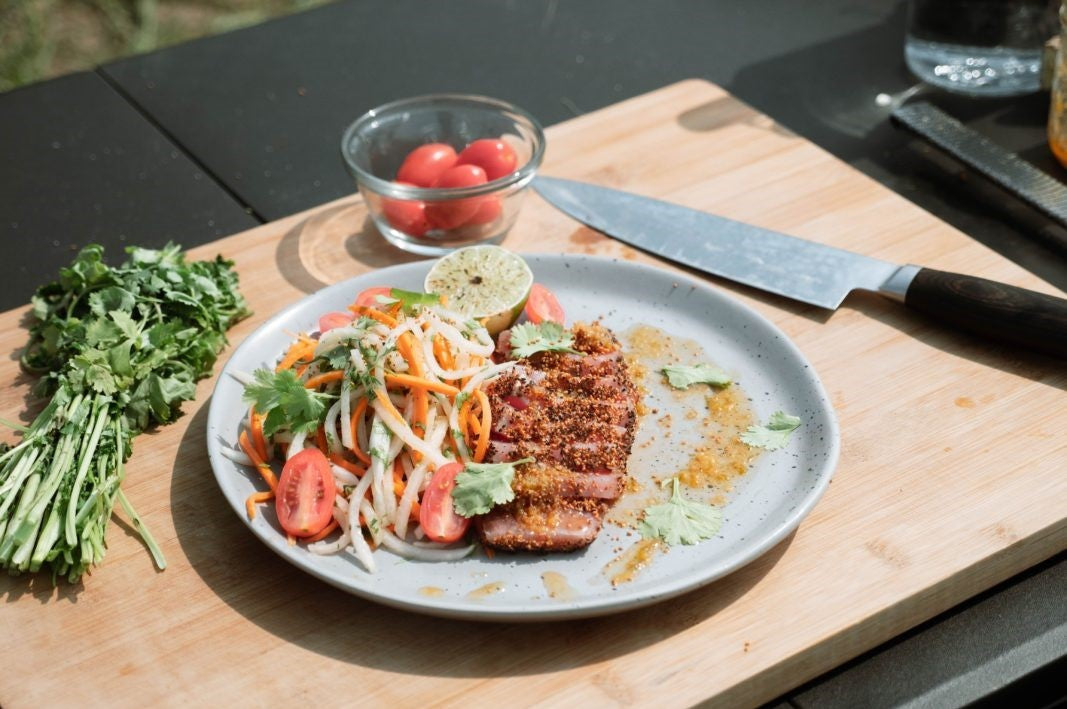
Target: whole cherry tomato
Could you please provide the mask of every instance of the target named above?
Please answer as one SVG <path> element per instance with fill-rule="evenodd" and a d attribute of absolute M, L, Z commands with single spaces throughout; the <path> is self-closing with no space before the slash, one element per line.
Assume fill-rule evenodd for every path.
<path fill-rule="evenodd" d="M 485 171 L 489 181 L 497 179 L 515 171 L 517 167 L 517 155 L 510 145 L 499 139 L 480 139 L 472 142 L 459 154 L 456 164 L 461 165 L 468 164 L 480 166 Z"/>
<path fill-rule="evenodd" d="M 403 200 L 387 198 L 382 198 L 381 202 L 384 217 L 391 226 L 410 236 L 421 237 L 431 228 L 425 214 L 426 204 L 419 200 Z M 395 184 L 416 187 L 414 183 L 397 181 Z"/>
<path fill-rule="evenodd" d="M 444 229 L 453 229 L 463 225 L 477 212 L 485 198 L 468 198 L 428 203 L 425 208 L 427 220 L 433 228 Z M 488 181 L 484 169 L 474 165 L 456 165 L 443 172 L 432 187 L 439 188 L 467 187 L 486 183 Z"/>
<path fill-rule="evenodd" d="M 457 160 L 456 152 L 451 146 L 441 143 L 428 143 L 414 149 L 407 155 L 397 173 L 396 177 L 397 181 L 409 183 L 419 187 L 430 187 L 445 171 L 454 166 Z"/>
<path fill-rule="evenodd" d="M 501 199 L 493 194 L 485 197 L 481 198 L 481 203 L 474 215 L 465 223 L 469 225 L 480 225 L 492 223 L 499 217 L 502 211 Z"/>

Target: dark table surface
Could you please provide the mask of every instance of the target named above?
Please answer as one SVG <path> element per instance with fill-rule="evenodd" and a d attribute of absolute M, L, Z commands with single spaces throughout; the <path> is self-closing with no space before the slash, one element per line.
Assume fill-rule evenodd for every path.
<path fill-rule="evenodd" d="M 113 253 L 126 244 L 160 245 L 170 239 L 191 247 L 353 192 L 338 155 L 339 133 L 354 117 L 375 105 L 400 97 L 442 91 L 482 93 L 514 101 L 548 125 L 685 78 L 706 78 L 1054 285 L 1067 291 L 1067 232 L 889 123 L 877 95 L 901 96 L 916 84 L 902 63 L 905 3 L 880 0 L 766 1 L 471 0 L 431 5 L 413 0 L 366 0 L 334 4 L 230 34 L 204 39 L 0 95 L 0 236 L 9 246 L 0 308 L 17 307 L 84 243 L 101 242 Z M 780 703 L 804 707 L 926 705 L 952 706 L 974 701 L 1042 706 L 1062 698 L 1067 667 L 1067 557 L 1061 554 L 781 698 Z M 978 101 L 924 90 L 922 95 L 978 131 L 1064 181 L 1067 177 L 1044 146 L 1048 95 Z"/>

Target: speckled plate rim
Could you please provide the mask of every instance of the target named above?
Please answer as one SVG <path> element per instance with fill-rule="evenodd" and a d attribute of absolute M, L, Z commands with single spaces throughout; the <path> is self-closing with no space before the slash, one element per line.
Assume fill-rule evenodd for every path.
<path fill-rule="evenodd" d="M 221 453 L 222 431 L 235 432 L 238 423 L 230 413 L 245 407 L 233 393 L 238 386 L 230 373 L 247 360 L 249 369 L 266 362 L 262 341 L 279 332 L 303 329 L 323 311 L 336 308 L 324 304 L 349 302 L 362 288 L 391 283 L 421 283 L 434 260 L 419 261 L 368 272 L 315 292 L 278 312 L 243 340 L 220 372 L 210 403 L 207 425 L 208 456 L 218 485 L 236 514 L 254 535 L 282 558 L 315 577 L 345 591 L 392 607 L 442 617 L 492 621 L 545 621 L 597 616 L 643 607 L 700 588 L 756 560 L 793 532 L 821 498 L 837 465 L 840 446 L 839 426 L 831 402 L 813 367 L 787 336 L 764 316 L 730 296 L 688 276 L 629 261 L 573 254 L 523 254 L 537 275 L 540 268 L 580 266 L 596 271 L 607 269 L 623 298 L 629 282 L 655 278 L 672 292 L 682 287 L 751 329 L 746 335 L 756 334 L 778 347 L 794 366 L 787 376 L 796 376 L 814 399 L 815 411 L 823 418 L 822 463 L 810 471 L 812 480 L 801 497 L 778 523 L 764 526 L 742 549 L 677 578 L 667 578 L 652 587 L 582 598 L 550 605 L 520 602 L 504 605 L 484 605 L 462 598 L 421 597 L 414 600 L 399 598 L 372 578 L 342 577 L 321 565 L 322 558 L 287 543 L 286 537 L 260 515 L 249 521 L 245 511 L 245 498 L 251 489 L 250 477 Z M 563 303 L 568 301 L 568 284 L 548 281 Z M 244 480 L 246 490 L 236 490 Z"/>

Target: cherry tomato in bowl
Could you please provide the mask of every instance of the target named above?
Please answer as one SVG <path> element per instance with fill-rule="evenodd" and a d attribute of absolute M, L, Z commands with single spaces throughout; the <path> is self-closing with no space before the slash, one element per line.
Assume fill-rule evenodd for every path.
<path fill-rule="evenodd" d="M 296 537 L 307 537 L 315 535 L 326 527 L 332 517 L 336 489 L 329 462 L 323 453 L 316 448 L 306 448 L 285 462 L 275 493 L 275 505 L 279 521 L 284 531 Z"/>
<path fill-rule="evenodd" d="M 419 522 L 427 537 L 434 541 L 445 543 L 453 542 L 463 537 L 469 527 L 471 520 L 457 514 L 453 508 L 452 491 L 455 486 L 455 478 L 464 468 L 463 463 L 448 463 L 438 468 L 434 473 L 420 503 Z"/>
<path fill-rule="evenodd" d="M 429 143 L 416 148 L 407 155 L 396 175 L 397 181 L 408 183 L 420 187 L 431 187 L 445 171 L 453 167 L 456 163 L 458 156 L 452 147 L 443 143 Z"/>
<path fill-rule="evenodd" d="M 517 168 L 517 156 L 513 148 L 502 140 L 498 139 L 480 139 L 472 142 L 462 150 L 458 157 L 456 165 L 475 165 L 480 167 L 484 170 L 489 181 L 494 180 L 514 172 Z"/>
<path fill-rule="evenodd" d="M 490 224 L 496 221 L 500 216 L 502 212 L 502 206 L 500 198 L 494 195 L 490 195 L 482 198 L 477 210 L 466 222 L 467 225 L 481 225 Z"/>
<path fill-rule="evenodd" d="M 555 322 L 561 324 L 565 324 L 565 315 L 563 309 L 555 295 L 546 287 L 535 282 L 531 288 L 524 310 L 527 317 L 532 323 L 537 324 L 546 321 Z"/>
<path fill-rule="evenodd" d="M 440 229 L 453 229 L 462 226 L 476 214 L 485 200 L 484 196 L 471 198 L 430 202 L 426 206 L 426 216 L 432 228 Z M 433 186 L 435 188 L 451 188 L 468 187 L 486 183 L 488 179 L 484 170 L 476 165 L 457 165 L 443 172 Z"/>
<path fill-rule="evenodd" d="M 383 214 L 386 220 L 391 226 L 408 235 L 418 237 L 423 236 L 430 228 L 425 211 L 425 202 L 418 200 L 402 200 L 383 197 L 381 201 Z M 395 184 L 414 187 L 415 183 L 399 181 Z"/>

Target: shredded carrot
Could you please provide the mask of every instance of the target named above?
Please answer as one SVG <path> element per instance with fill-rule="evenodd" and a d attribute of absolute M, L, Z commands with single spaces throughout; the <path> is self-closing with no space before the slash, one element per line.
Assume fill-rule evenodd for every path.
<path fill-rule="evenodd" d="M 348 306 L 349 310 L 357 314 L 365 315 L 382 323 L 391 328 L 397 326 L 397 321 L 391 316 L 376 309 L 368 307 L 356 305 Z"/>
<path fill-rule="evenodd" d="M 249 427 L 251 431 L 251 440 L 257 452 L 264 461 L 269 460 L 266 441 L 263 432 L 263 417 L 255 412 L 255 408 L 251 406 L 249 417 Z"/>
<path fill-rule="evenodd" d="M 276 372 L 280 372 L 291 368 L 295 364 L 306 356 L 312 354 L 314 347 L 313 341 L 299 339 L 292 344 L 284 357 L 276 368 Z"/>
<path fill-rule="evenodd" d="M 485 551 L 487 558 L 492 559 L 495 557 L 495 550 L 489 546 L 483 545 L 483 550 Z"/>
<path fill-rule="evenodd" d="M 255 518 L 256 504 L 274 499 L 275 493 L 273 491 L 258 492 L 251 494 L 246 500 L 246 511 L 250 520 Z"/>
<path fill-rule="evenodd" d="M 344 457 L 337 453 L 330 453 L 328 456 L 329 460 L 340 467 L 360 477 L 364 476 L 366 469 L 355 464 L 345 459 Z"/>
<path fill-rule="evenodd" d="M 404 472 L 400 457 L 399 455 L 395 460 L 393 471 L 393 486 L 394 494 L 399 498 L 403 496 L 406 486 L 404 479 Z"/>
<path fill-rule="evenodd" d="M 316 542 L 322 540 L 335 530 L 337 529 L 339 525 L 336 519 L 332 519 L 321 531 L 311 536 L 304 539 L 305 542 L 310 543 Z"/>
<path fill-rule="evenodd" d="M 323 384 L 340 380 L 344 378 L 345 372 L 341 370 L 333 370 L 310 378 L 304 385 L 306 388 L 313 389 Z"/>
<path fill-rule="evenodd" d="M 469 440 L 475 440 L 480 433 L 480 409 L 476 410 L 473 406 L 467 411 L 467 416 L 463 424 L 470 433 Z"/>
<path fill-rule="evenodd" d="M 320 425 L 316 432 L 316 445 L 322 453 L 326 454 L 330 451 L 327 441 L 325 427 Z"/>
<path fill-rule="evenodd" d="M 436 382 L 423 378 L 401 373 L 386 373 L 384 376 L 386 384 L 395 387 L 406 387 L 415 390 L 422 389 L 428 391 L 432 391 L 444 394 L 450 397 L 454 397 L 459 393 L 459 389 L 451 385 L 441 382 Z"/>
<path fill-rule="evenodd" d="M 246 431 L 241 431 L 239 438 L 239 444 L 243 451 L 251 460 L 263 479 L 268 485 L 272 491 L 277 487 L 277 480 L 270 466 L 260 457 L 253 447 Z"/>
<path fill-rule="evenodd" d="M 358 424 L 362 417 L 368 403 L 366 398 L 361 398 L 352 412 L 350 422 L 352 442 L 352 452 L 360 461 L 369 466 L 371 463 L 370 457 L 360 449 L 358 438 Z"/>
<path fill-rule="evenodd" d="M 386 411 L 398 421 L 404 421 L 403 417 L 395 407 L 383 388 L 377 388 L 375 391 L 375 395 L 378 401 L 385 407 Z"/>
<path fill-rule="evenodd" d="M 454 361 L 445 339 L 441 334 L 435 334 L 433 340 L 433 353 L 439 364 L 442 368 L 450 370 L 454 367 Z"/>
<path fill-rule="evenodd" d="M 415 355 L 416 350 L 414 342 L 414 335 L 410 332 L 403 332 L 397 340 L 397 350 L 407 362 L 411 371 L 414 376 L 422 376 L 422 371 L 421 362 Z"/>
<path fill-rule="evenodd" d="M 481 407 L 481 428 L 476 449 L 474 455 L 475 461 L 479 463 L 483 461 L 488 448 L 492 419 L 492 415 L 487 396 L 481 389 L 476 389 L 475 393 Z"/>

